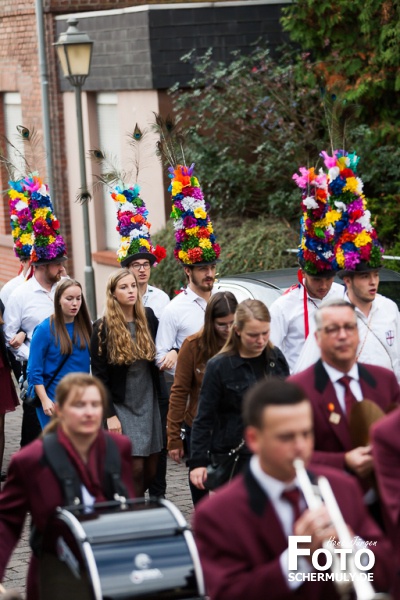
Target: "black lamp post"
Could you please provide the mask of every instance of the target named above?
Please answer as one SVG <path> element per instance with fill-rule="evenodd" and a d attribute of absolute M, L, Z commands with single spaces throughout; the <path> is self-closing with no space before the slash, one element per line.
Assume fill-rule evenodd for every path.
<path fill-rule="evenodd" d="M 78 134 L 78 142 L 81 185 L 82 192 L 87 191 L 85 156 L 82 113 L 81 91 L 84 83 L 90 72 L 93 42 L 86 32 L 79 31 L 77 27 L 78 21 L 75 17 L 67 20 L 68 30 L 60 35 L 55 45 L 64 75 L 74 88 L 75 94 Z M 92 263 L 88 204 L 86 200 L 82 205 L 83 213 L 85 252 L 85 286 L 87 302 L 93 321 L 97 318 L 94 273 Z"/>

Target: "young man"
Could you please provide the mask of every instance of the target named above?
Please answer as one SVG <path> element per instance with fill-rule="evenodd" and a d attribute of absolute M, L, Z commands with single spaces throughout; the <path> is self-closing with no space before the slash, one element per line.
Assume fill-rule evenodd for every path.
<path fill-rule="evenodd" d="M 311 275 L 304 268 L 299 271 L 300 284 L 293 286 L 270 306 L 271 322 L 271 341 L 282 350 L 287 360 L 292 373 L 296 371 L 296 367 L 300 354 L 312 325 L 312 316 L 318 308 L 323 300 L 334 298 L 342 298 L 344 291 L 342 286 L 334 282 L 335 272 L 331 270 Z"/>
<path fill-rule="evenodd" d="M 357 354 L 359 362 L 380 366 L 392 370 L 400 383 L 400 314 L 396 304 L 391 300 L 378 293 L 379 281 L 379 270 L 368 266 L 365 262 L 361 262 L 354 270 L 343 270 L 338 273 L 347 287 L 344 295 L 344 299 L 355 306 L 359 335 L 359 344 Z M 300 357 L 295 368 L 296 373 L 302 371 L 318 360 L 320 352 L 314 336 L 309 336 L 302 349 Z"/>
<path fill-rule="evenodd" d="M 325 506 L 315 511 L 306 510 L 305 500 L 300 490 L 293 463 L 296 458 L 301 458 L 307 466 L 313 452 L 313 425 L 311 405 L 303 391 L 293 384 L 277 380 L 268 380 L 260 383 L 249 392 L 244 405 L 245 437 L 247 445 L 254 453 L 247 471 L 197 506 L 194 518 L 194 531 L 206 582 L 207 591 L 212 600 L 259 600 L 266 597 L 270 600 L 288 600 L 295 598 L 302 600 L 332 599 L 338 597 L 331 581 L 290 581 L 288 567 L 288 535 L 311 535 L 311 542 L 304 545 L 312 553 L 321 548 L 324 541 L 338 537 Z M 310 476 L 315 483 L 315 475 L 325 475 L 330 483 L 345 520 L 354 535 L 374 543 L 375 564 L 373 574 L 375 587 L 380 590 L 388 590 L 392 576 L 390 546 L 379 529 L 367 514 L 357 485 L 348 475 L 328 468 L 317 467 Z M 309 556 L 298 559 L 298 572 L 313 575 Z"/>
<path fill-rule="evenodd" d="M 151 268 L 155 261 L 155 256 L 149 253 L 144 256 L 142 253 L 127 257 L 125 266 L 133 273 L 138 282 L 139 290 L 143 304 L 151 308 L 159 320 L 165 307 L 169 304 L 170 300 L 169 296 L 162 290 L 149 284 L 151 273 Z"/>
<path fill-rule="evenodd" d="M 204 315 L 207 303 L 211 296 L 216 274 L 216 262 L 212 262 L 183 267 L 188 281 L 187 287 L 171 301 L 164 311 L 161 317 L 157 334 L 156 343 L 157 353 L 156 360 L 160 369 L 172 375 L 174 372 L 179 350 L 185 338 L 200 330 L 204 322 Z"/>

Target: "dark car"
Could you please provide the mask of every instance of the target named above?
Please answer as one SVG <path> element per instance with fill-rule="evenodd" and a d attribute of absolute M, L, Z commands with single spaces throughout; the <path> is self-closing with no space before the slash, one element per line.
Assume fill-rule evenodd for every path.
<path fill-rule="evenodd" d="M 297 283 L 298 279 L 298 268 L 287 268 L 274 270 L 253 272 L 234 275 L 221 278 L 215 285 L 216 291 L 230 291 L 234 293 L 238 301 L 240 302 L 248 298 L 258 299 L 263 301 L 268 306 L 291 286 Z M 379 271 L 380 276 L 379 293 L 393 300 L 400 309 L 400 273 L 390 269 L 382 268 Z M 344 284 L 338 276 L 334 279 L 337 283 Z"/>

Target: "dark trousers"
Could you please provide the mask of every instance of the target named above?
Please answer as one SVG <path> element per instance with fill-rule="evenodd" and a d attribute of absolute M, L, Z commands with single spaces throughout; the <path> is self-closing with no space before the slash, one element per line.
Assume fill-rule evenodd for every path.
<path fill-rule="evenodd" d="M 189 486 L 192 498 L 193 504 L 194 505 L 210 493 L 206 490 L 202 490 L 193 485 L 190 480 L 190 471 L 189 474 Z M 190 458 L 191 436 L 191 427 L 185 424 L 185 435 L 186 445 Z"/>
<path fill-rule="evenodd" d="M 41 433 L 41 427 L 34 407 L 28 407 L 22 401 L 23 413 L 21 432 L 21 438 L 20 443 L 21 447 L 25 446 L 35 440 Z M 26 363 L 22 363 L 16 360 L 13 354 L 9 351 L 9 357 L 12 369 L 17 380 L 18 381 L 21 375 L 26 379 Z"/>
<path fill-rule="evenodd" d="M 149 495 L 161 498 L 165 497 L 167 484 L 166 482 L 167 464 L 167 418 L 169 403 L 169 397 L 159 399 L 159 406 L 163 438 L 163 447 L 160 453 L 158 462 L 156 475 L 152 483 L 149 488 Z"/>

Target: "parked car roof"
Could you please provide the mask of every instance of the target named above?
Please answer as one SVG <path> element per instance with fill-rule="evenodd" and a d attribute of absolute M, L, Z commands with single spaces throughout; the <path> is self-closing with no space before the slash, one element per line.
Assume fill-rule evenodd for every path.
<path fill-rule="evenodd" d="M 216 291 L 230 291 L 234 293 L 239 303 L 248 298 L 252 298 L 261 300 L 268 306 L 292 285 L 297 283 L 297 278 L 298 268 L 287 268 L 282 269 L 263 271 L 250 272 L 223 277 L 216 282 L 215 287 Z M 386 268 L 379 269 L 380 278 L 379 293 L 392 299 L 400 309 L 400 273 Z M 334 280 L 338 283 L 343 284 L 342 280 L 336 276 Z"/>

